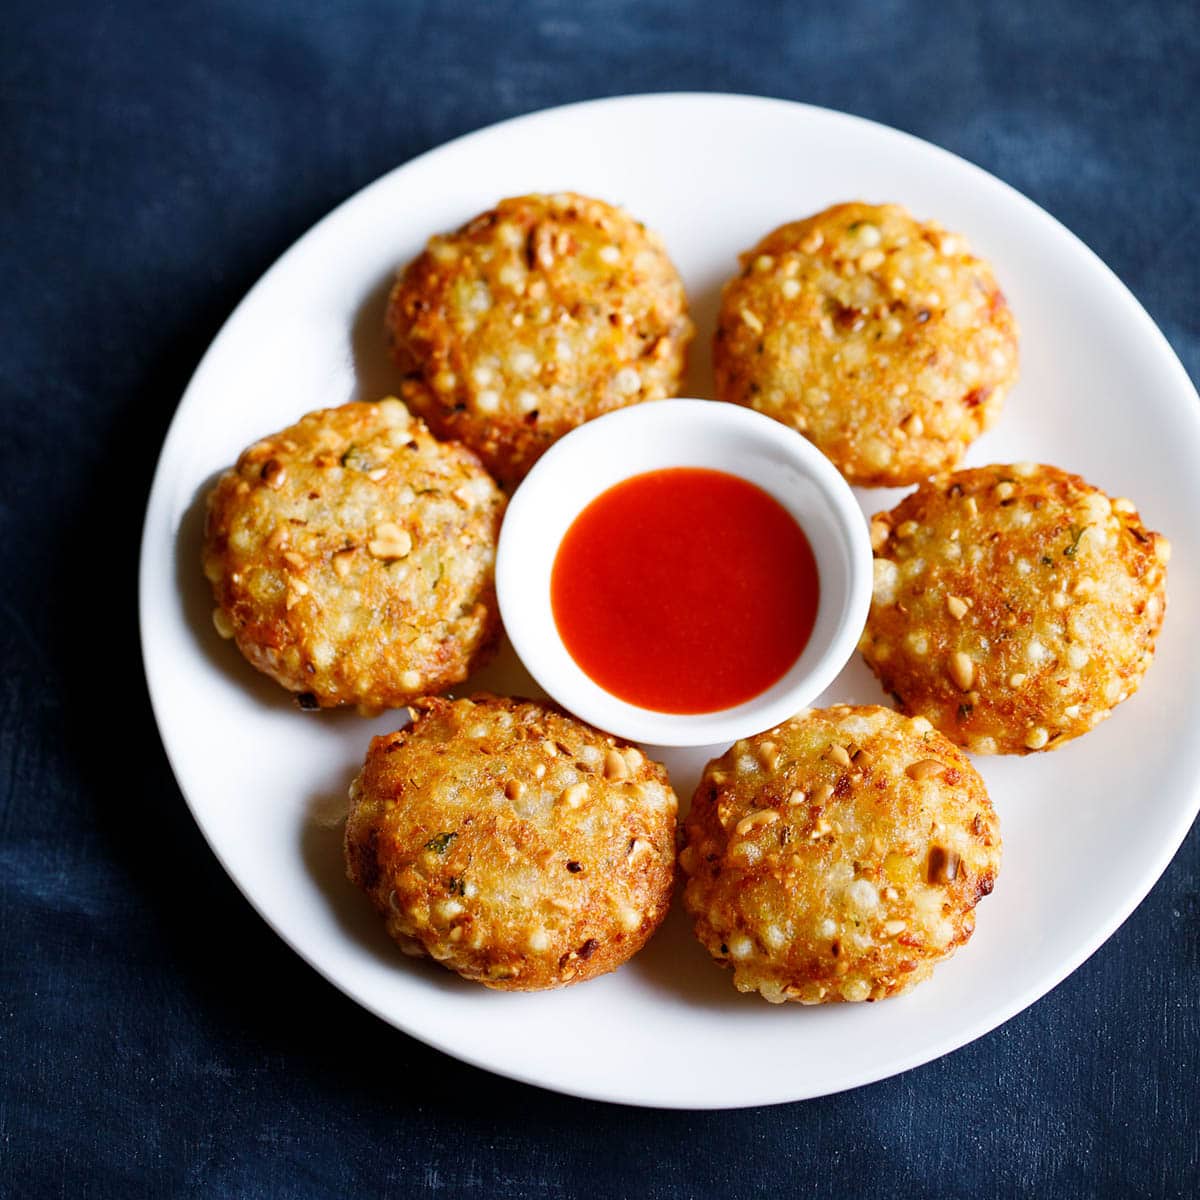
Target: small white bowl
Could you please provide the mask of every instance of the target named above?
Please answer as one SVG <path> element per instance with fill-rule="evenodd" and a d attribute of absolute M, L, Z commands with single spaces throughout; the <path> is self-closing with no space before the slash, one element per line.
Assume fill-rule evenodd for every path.
<path fill-rule="evenodd" d="M 540 459 L 512 497 L 501 531 L 495 568 L 499 608 L 509 639 L 527 670 L 554 700 L 585 721 L 623 738 L 661 746 L 697 746 L 724 743 L 770 728 L 812 702 L 832 682 L 856 648 L 870 604 L 873 567 L 867 524 L 850 488 L 829 461 L 798 433 L 750 409 L 715 401 L 676 399 L 640 404 L 591 420 L 565 436 Z M 663 713 L 630 704 L 597 685 L 574 661 L 560 637 L 552 611 L 551 573 L 560 542 L 579 513 L 598 495 L 631 476 L 668 467 L 708 467 L 742 477 L 771 494 L 802 526 L 814 551 L 821 585 L 814 631 L 799 658 L 779 681 L 752 699 L 731 708 L 700 714 Z"/>

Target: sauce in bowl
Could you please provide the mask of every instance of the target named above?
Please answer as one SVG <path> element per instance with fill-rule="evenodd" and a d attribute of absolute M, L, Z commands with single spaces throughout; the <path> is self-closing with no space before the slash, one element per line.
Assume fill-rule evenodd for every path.
<path fill-rule="evenodd" d="M 684 467 L 655 470 L 629 478 L 597 496 L 575 519 L 559 546 L 551 574 L 551 600 L 555 625 L 570 656 L 596 684 L 627 703 L 665 713 L 689 714 L 715 712 L 751 700 L 782 678 L 800 656 L 812 632 L 821 591 L 815 559 L 804 530 L 774 498 L 744 478 L 713 469 Z"/>

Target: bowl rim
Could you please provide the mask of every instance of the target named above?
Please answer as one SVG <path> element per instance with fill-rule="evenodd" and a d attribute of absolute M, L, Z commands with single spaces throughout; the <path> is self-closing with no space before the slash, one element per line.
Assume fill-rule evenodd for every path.
<path fill-rule="evenodd" d="M 587 421 L 559 439 L 538 461 L 513 493 L 500 531 L 495 570 L 498 606 L 509 641 L 527 671 L 555 702 L 580 719 L 617 736 L 645 744 L 668 747 L 705 746 L 731 742 L 775 726 L 811 704 L 839 674 L 857 648 L 870 605 L 873 571 L 868 522 L 849 484 L 823 454 L 797 431 L 752 409 L 720 401 L 681 397 L 632 405 Z M 529 617 L 530 576 L 522 568 L 530 553 L 554 557 L 560 542 L 531 551 L 521 544 L 537 511 L 554 492 L 562 471 L 612 434 L 665 441 L 665 430 L 683 421 L 693 433 L 702 422 L 705 436 L 715 439 L 732 432 L 748 436 L 784 459 L 814 485 L 845 555 L 846 594 L 832 636 L 808 668 L 780 689 L 779 682 L 738 706 L 704 713 L 669 713 L 638 707 L 598 686 L 571 658 L 551 617 L 548 622 Z M 592 500 L 620 482 L 658 467 L 637 465 L 587 490 L 572 508 L 563 533 Z M 556 644 L 576 673 L 557 670 L 537 646 L 547 639 Z M 772 488 L 732 463 L 718 467 L 773 494 Z M 660 467 L 688 466 L 685 456 Z M 604 697 L 603 708 L 589 692 L 596 688 Z"/>

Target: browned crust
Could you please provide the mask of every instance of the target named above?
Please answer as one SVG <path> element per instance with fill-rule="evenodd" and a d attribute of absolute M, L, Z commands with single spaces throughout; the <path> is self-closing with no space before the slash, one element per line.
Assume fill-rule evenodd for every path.
<path fill-rule="evenodd" d="M 905 991 L 929 976 L 935 965 L 968 940 L 974 928 L 974 907 L 994 886 L 1000 859 L 999 828 L 982 780 L 965 755 L 923 721 L 912 721 L 886 708 L 842 706 L 802 714 L 780 727 L 742 741 L 706 767 L 684 826 L 681 867 L 688 880 L 683 897 L 699 938 L 717 961 L 732 969 L 738 990 L 761 992 L 767 1000 L 815 1003 L 878 999 Z"/>
<path fill-rule="evenodd" d="M 298 695 L 306 708 L 356 704 L 368 709 L 396 708 L 415 696 L 456 685 L 491 655 L 501 634 L 492 565 L 505 499 L 472 452 L 457 444 L 441 444 L 395 399 L 322 410 L 248 448 L 218 482 L 208 500 L 203 559 L 218 608 L 213 619 L 252 665 Z"/>
<path fill-rule="evenodd" d="M 1138 687 L 1151 661 L 1166 605 L 1167 539 L 1146 529 L 1131 501 L 1113 500 L 1078 476 L 1048 465 L 1017 464 L 963 470 L 926 482 L 889 512 L 878 514 L 871 523 L 876 556 L 876 593 L 860 648 L 881 682 L 907 712 L 924 716 L 954 741 L 976 752 L 1026 753 L 1055 748 L 1093 728 Z M 923 566 L 909 575 L 914 560 Z"/>
<path fill-rule="evenodd" d="M 441 437 L 459 439 L 473 448 L 496 477 L 509 484 L 518 481 L 553 442 L 582 422 L 628 404 L 676 395 L 692 333 L 682 284 L 660 240 L 622 210 L 592 198 L 568 194 L 507 198 L 454 233 L 431 239 L 429 247 L 402 272 L 391 294 L 386 326 L 394 358 L 403 373 L 402 396 Z"/>
<path fill-rule="evenodd" d="M 468 699 L 423 698 L 413 705 L 414 722 L 405 729 L 374 739 L 354 789 L 345 840 L 348 877 L 365 891 L 405 953 L 431 957 L 462 976 L 499 990 L 542 990 L 589 979 L 617 968 L 639 950 L 666 916 L 672 890 L 676 801 L 664 768 L 635 750 L 541 702 L 478 695 Z"/>
<path fill-rule="evenodd" d="M 713 349 L 717 395 L 722 399 L 753 407 L 798 430 L 815 443 L 853 484 L 893 486 L 909 484 L 956 465 L 971 442 L 994 422 L 1017 375 L 1017 325 L 989 265 L 969 252 L 962 238 L 931 222 L 917 222 L 900 206 L 848 203 L 780 227 L 740 257 L 741 272 L 725 286 Z"/>

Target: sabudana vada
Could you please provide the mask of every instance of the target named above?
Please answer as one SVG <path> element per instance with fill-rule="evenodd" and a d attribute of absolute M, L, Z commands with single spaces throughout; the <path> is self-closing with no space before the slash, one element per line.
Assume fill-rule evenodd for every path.
<path fill-rule="evenodd" d="M 588 419 L 633 403 L 676 395 L 693 331 L 682 283 L 660 239 L 623 210 L 598 200 L 568 193 L 508 198 L 455 232 L 432 238 L 424 252 L 402 272 L 391 295 L 386 322 L 394 358 L 404 374 L 400 395 L 441 437 L 459 439 L 471 447 L 502 483 L 518 482 L 553 441 Z"/>
<path fill-rule="evenodd" d="M 975 753 L 1023 753 L 1053 749 L 1093 728 L 1136 691 L 1151 662 L 1166 603 L 1167 539 L 1145 528 L 1131 500 L 1112 499 L 1080 478 L 1055 467 L 1021 463 L 964 470 L 928 481 L 889 512 L 877 515 L 870 526 L 875 553 L 873 601 L 860 647 L 869 665 L 906 713 L 922 715 L 955 742 Z"/>
<path fill-rule="evenodd" d="M 687 881 L 683 899 L 700 941 L 718 962 L 732 969 L 735 988 L 775 1002 L 821 1003 L 874 1000 L 902 993 L 922 981 L 974 932 L 976 903 L 992 891 L 1000 863 L 1000 834 L 983 782 L 965 755 L 921 718 L 909 719 L 888 708 L 839 706 L 803 713 L 770 731 L 739 742 L 706 767 L 687 818 L 680 862 Z"/>
<path fill-rule="evenodd" d="M 850 482 L 863 485 L 904 485 L 956 466 L 969 444 L 994 422 L 1017 375 L 1017 325 L 988 264 L 970 253 L 964 240 L 932 222 L 919 222 L 898 205 L 841 204 L 775 230 L 740 258 L 742 271 L 725 286 L 713 349 L 717 397 L 757 409 L 802 433 L 829 457 Z"/>
<path fill-rule="evenodd" d="M 217 604 L 212 618 L 220 635 L 232 639 L 250 663 L 296 694 L 302 708 L 355 704 L 368 711 L 388 708 L 459 683 L 491 653 L 500 631 L 493 576 L 496 541 L 506 499 L 472 453 L 460 445 L 441 443 L 396 399 L 354 403 L 309 414 L 296 424 L 253 444 L 220 479 L 208 500 L 202 562 Z"/>
<path fill-rule="evenodd" d="M 412 725 L 372 741 L 363 770 L 353 784 L 345 847 L 348 877 L 365 892 L 405 954 L 430 957 L 461 976 L 500 990 L 541 990 L 578 982 L 614 970 L 641 949 L 666 914 L 672 891 L 677 803 L 664 768 L 641 753 L 543 703 L 479 695 L 472 699 L 427 699 L 417 702 Z"/>
<path fill-rule="evenodd" d="M 683 901 L 709 954 L 733 971 L 733 986 L 773 1001 L 808 1004 L 876 1000 L 913 988 L 973 934 L 975 904 L 992 890 L 1000 864 L 1000 833 L 983 783 L 965 755 L 924 720 L 907 718 L 888 708 L 839 706 L 801 714 L 772 730 L 741 741 L 705 768 L 686 822 L 680 865 L 688 878 Z"/>

